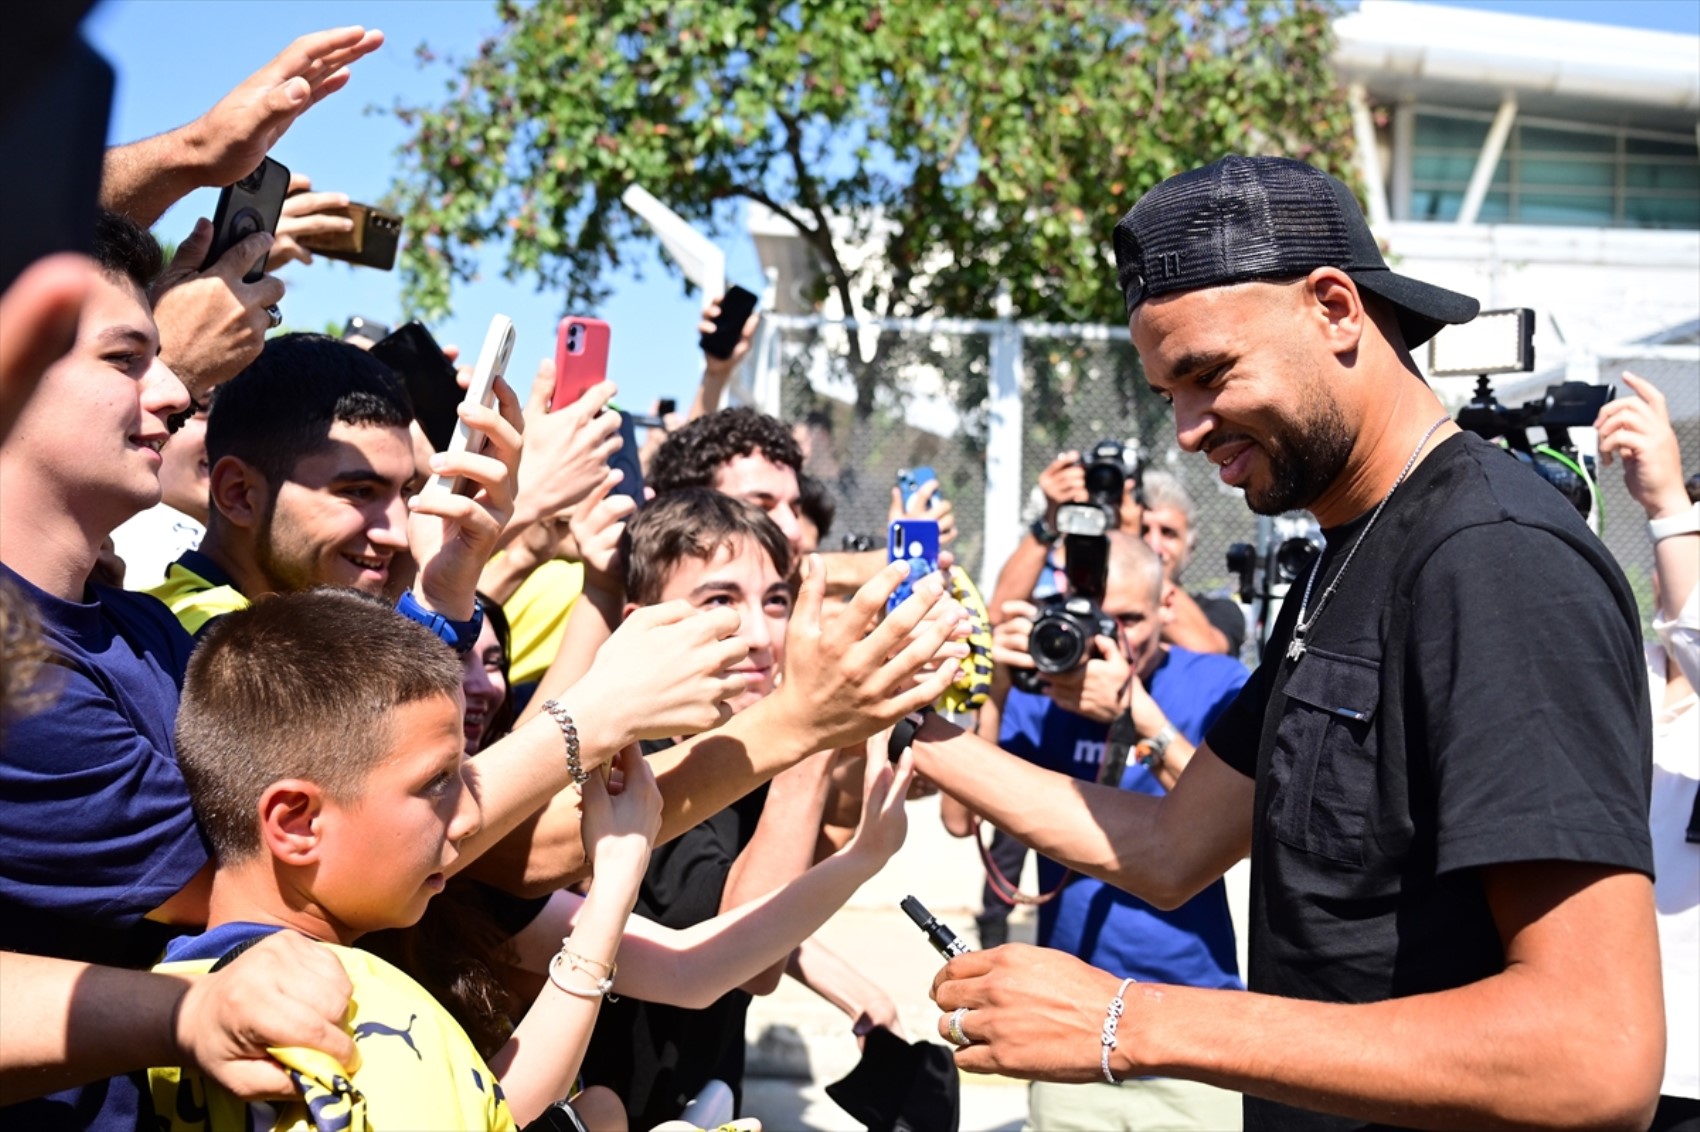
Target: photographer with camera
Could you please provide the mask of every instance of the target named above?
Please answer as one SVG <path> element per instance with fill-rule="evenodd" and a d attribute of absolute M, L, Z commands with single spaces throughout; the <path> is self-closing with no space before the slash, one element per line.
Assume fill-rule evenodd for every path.
<path fill-rule="evenodd" d="M 1103 575 L 1079 586 L 1102 597 L 1077 625 L 1060 622 L 1054 603 L 1043 616 L 1032 603 L 1007 602 L 992 652 L 1002 675 L 1038 674 L 1037 691 L 1025 691 L 1000 678 L 982 714 L 981 734 L 996 734 L 999 745 L 1021 759 L 1076 779 L 1159 797 L 1172 787 L 1205 732 L 1236 696 L 1249 675 L 1237 660 L 1164 645 L 1159 636 L 1169 617 L 1163 602 L 1164 569 L 1156 553 L 1124 531 L 1102 534 L 1097 552 L 1074 554 L 1074 560 L 1102 563 Z M 1075 955 L 1103 971 L 1148 982 L 1238 990 L 1241 986 L 1224 883 L 1219 879 L 1182 906 L 1167 911 L 1040 856 L 1039 888 L 1057 894 L 1039 906 L 1038 944 Z M 1175 1128 L 1238 1129 L 1241 1123 L 1239 1094 L 1197 1082 L 1151 1077 L 1112 1086 L 1101 1082 L 1073 1085 L 1036 1081 L 1030 1091 L 1030 1126 L 1050 1130 Z M 1037 618 L 1040 649 L 1050 635 L 1050 661 L 1079 655 L 1081 660 L 1064 670 L 1039 674 L 1031 644 Z"/>
<path fill-rule="evenodd" d="M 1061 452 L 1039 475 L 1038 488 L 1044 499 L 1045 511 L 1028 525 L 1027 532 L 999 574 L 987 606 L 996 624 L 1006 603 L 1047 596 L 1062 589 L 1064 564 L 1058 551 L 1058 509 L 1064 505 L 1093 501 L 1105 507 L 1115 529 L 1140 537 L 1141 509 L 1138 499 L 1138 470 L 1128 466 L 1123 446 L 1112 439 L 1101 440 L 1087 456 L 1073 450 Z"/>

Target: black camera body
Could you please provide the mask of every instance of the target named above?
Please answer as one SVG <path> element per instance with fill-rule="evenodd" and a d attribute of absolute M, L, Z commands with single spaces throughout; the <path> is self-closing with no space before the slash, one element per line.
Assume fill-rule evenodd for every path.
<path fill-rule="evenodd" d="M 1011 681 L 1024 691 L 1037 692 L 1042 675 L 1060 675 L 1082 666 L 1092 656 L 1091 641 L 1096 635 L 1117 639 L 1117 623 L 1100 606 L 1107 587 L 1109 551 L 1108 531 L 1119 525 L 1126 484 L 1131 480 L 1137 485 L 1139 462 L 1122 442 L 1106 438 L 1098 442 L 1083 461 L 1088 502 L 1060 505 L 1057 510 L 1057 529 L 1062 537 L 1068 592 L 1043 598 L 1027 643 L 1036 668 L 1014 670 Z"/>
<path fill-rule="evenodd" d="M 1091 657 L 1091 639 L 1096 636 L 1115 638 L 1118 624 L 1105 613 L 1093 598 L 1077 595 L 1055 594 L 1043 599 L 1029 639 L 1028 647 L 1038 673 L 1053 675 L 1063 674 L 1081 666 Z"/>
<path fill-rule="evenodd" d="M 1568 437 L 1570 427 L 1592 427 L 1601 408 L 1615 396 L 1615 386 L 1569 381 L 1549 386 L 1541 399 L 1528 401 L 1518 408 L 1507 408 L 1498 402 L 1487 376 L 1479 376 L 1472 401 L 1457 413 L 1456 424 L 1490 441 L 1504 440 L 1507 450 L 1567 498 L 1585 520 L 1593 518 L 1595 458 L 1580 453 Z M 1545 435 L 1538 441 L 1529 433 L 1537 429 Z"/>

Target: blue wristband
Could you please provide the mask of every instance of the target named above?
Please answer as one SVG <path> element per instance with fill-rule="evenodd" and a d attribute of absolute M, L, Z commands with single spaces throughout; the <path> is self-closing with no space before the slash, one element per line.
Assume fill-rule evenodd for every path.
<path fill-rule="evenodd" d="M 424 608 L 409 589 L 395 604 L 398 612 L 428 629 L 437 637 L 456 651 L 457 655 L 464 656 L 472 650 L 481 632 L 484 620 L 484 611 L 481 601 L 475 597 L 474 613 L 471 619 L 464 621 L 452 621 L 442 615 Z"/>

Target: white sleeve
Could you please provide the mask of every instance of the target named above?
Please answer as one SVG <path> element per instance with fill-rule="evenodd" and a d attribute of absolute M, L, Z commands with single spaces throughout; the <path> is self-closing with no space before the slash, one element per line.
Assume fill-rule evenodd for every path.
<path fill-rule="evenodd" d="M 1675 618 L 1667 620 L 1654 616 L 1653 628 L 1660 638 L 1670 659 L 1674 661 L 1693 687 L 1700 688 L 1700 585 L 1690 592 L 1688 599 Z"/>

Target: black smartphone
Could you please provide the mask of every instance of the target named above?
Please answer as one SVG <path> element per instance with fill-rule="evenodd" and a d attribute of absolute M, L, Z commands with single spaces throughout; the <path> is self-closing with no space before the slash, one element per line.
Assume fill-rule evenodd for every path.
<path fill-rule="evenodd" d="M 209 252 L 200 269 L 204 271 L 210 268 L 237 243 L 256 232 L 275 233 L 290 180 L 289 169 L 267 156 L 253 172 L 221 191 L 213 219 L 214 232 Z M 261 255 L 243 276 L 243 282 L 256 282 L 263 276 L 266 256 Z"/>
<path fill-rule="evenodd" d="M 457 409 L 464 395 L 457 382 L 455 368 L 428 330 L 418 321 L 413 320 L 371 345 L 370 353 L 388 366 L 405 382 L 416 416 L 434 452 L 446 452 L 459 419 Z"/>
<path fill-rule="evenodd" d="M 302 246 L 315 253 L 354 264 L 386 271 L 393 269 L 398 249 L 402 225 L 401 215 L 362 203 L 352 203 L 342 208 L 328 210 L 323 214 L 347 216 L 354 224 L 349 232 L 322 235 L 300 239 Z"/>
<path fill-rule="evenodd" d="M 34 261 L 59 252 L 88 253 L 93 243 L 107 125 L 113 87 L 113 69 L 78 35 L 71 40 L 56 61 L 41 71 L 25 93 L 13 99 L 0 117 L 0 150 L 11 162 L 7 173 L 0 177 L 0 242 L 0 290 L 4 290 Z"/>
<path fill-rule="evenodd" d="M 667 416 L 677 411 L 677 401 L 673 398 L 662 398 L 658 400 L 658 405 L 657 416 L 663 419 Z"/>
<path fill-rule="evenodd" d="M 621 419 L 620 435 L 622 443 L 620 448 L 609 457 L 608 465 L 622 471 L 622 479 L 612 490 L 630 496 L 640 509 L 645 503 L 643 478 L 636 435 L 638 420 L 633 414 L 610 407 L 610 411 L 618 412 Z"/>
<path fill-rule="evenodd" d="M 715 329 L 700 336 L 699 345 L 705 353 L 722 360 L 730 358 L 739 340 L 744 326 L 750 315 L 756 308 L 758 300 L 755 294 L 737 285 L 732 285 L 720 301 L 720 311 L 713 321 Z"/>

